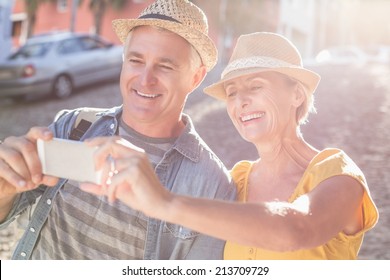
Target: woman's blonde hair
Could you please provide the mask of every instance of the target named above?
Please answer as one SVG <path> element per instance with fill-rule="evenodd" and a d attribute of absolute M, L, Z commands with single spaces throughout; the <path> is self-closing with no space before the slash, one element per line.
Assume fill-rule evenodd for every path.
<path fill-rule="evenodd" d="M 299 126 L 308 122 L 308 115 L 311 113 L 316 113 L 316 109 L 314 105 L 314 94 L 310 93 L 308 89 L 304 84 L 297 80 L 287 75 L 283 74 L 280 73 L 280 75 L 284 76 L 288 84 L 292 86 L 298 86 L 300 91 L 301 90 L 304 94 L 304 99 L 301 105 L 297 108 L 296 113 L 296 121 Z"/>
<path fill-rule="evenodd" d="M 314 103 L 314 94 L 310 93 L 309 91 L 301 82 L 297 81 L 298 85 L 304 93 L 305 98 L 301 105 L 297 108 L 296 115 L 296 119 L 298 124 L 300 125 L 304 124 L 308 122 L 308 115 L 311 113 L 316 113 L 316 109 Z"/>

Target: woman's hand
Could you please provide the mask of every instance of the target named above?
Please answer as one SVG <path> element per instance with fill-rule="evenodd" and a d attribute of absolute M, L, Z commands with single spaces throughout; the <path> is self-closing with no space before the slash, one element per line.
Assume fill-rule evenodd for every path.
<path fill-rule="evenodd" d="M 162 186 L 151 165 L 145 152 L 124 139 L 117 137 L 98 137 L 87 141 L 88 145 L 99 147 L 95 154 L 95 166 L 97 170 L 102 170 L 102 184 L 98 185 L 89 183 L 82 183 L 80 186 L 82 190 L 98 195 L 106 195 L 111 203 L 117 199 L 137 210 L 143 211 L 146 215 L 156 217 L 160 214 L 158 209 L 163 209 L 169 201 L 172 197 L 169 191 Z"/>

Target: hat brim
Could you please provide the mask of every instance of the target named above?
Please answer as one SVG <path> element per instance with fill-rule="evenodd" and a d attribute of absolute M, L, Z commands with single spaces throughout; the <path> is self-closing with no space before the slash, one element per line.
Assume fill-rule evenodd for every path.
<path fill-rule="evenodd" d="M 221 80 L 211 85 L 206 87 L 203 91 L 207 94 L 215 98 L 225 101 L 226 99 L 226 93 L 224 87 L 225 82 L 241 76 L 258 73 L 265 72 L 276 72 L 284 74 L 299 81 L 308 89 L 311 94 L 315 91 L 318 85 L 320 80 L 320 76 L 316 73 L 307 69 L 290 67 L 270 68 L 258 68 L 253 68 L 241 69 L 233 71 L 228 74 Z"/>
<path fill-rule="evenodd" d="M 214 67 L 217 61 L 218 55 L 217 49 L 215 45 L 211 39 L 206 35 L 199 31 L 195 29 L 190 28 L 180 23 L 175 22 L 166 20 L 156 19 L 117 19 L 112 21 L 113 29 L 122 43 L 125 43 L 127 37 L 129 32 L 135 27 L 144 25 L 151 26 L 155 26 L 166 29 L 177 34 L 187 40 L 196 50 L 199 54 L 208 72 Z"/>

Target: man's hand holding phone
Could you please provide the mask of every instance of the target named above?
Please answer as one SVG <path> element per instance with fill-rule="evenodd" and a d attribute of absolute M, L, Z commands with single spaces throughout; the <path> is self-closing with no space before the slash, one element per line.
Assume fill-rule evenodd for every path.
<path fill-rule="evenodd" d="M 17 137 L 7 137 L 0 146 L 0 198 L 37 188 L 41 184 L 52 186 L 56 184 L 59 178 L 43 175 L 41 166 L 37 151 L 36 143 L 38 139 L 43 139 L 44 141 L 48 141 L 54 137 L 52 133 L 47 127 L 33 127 L 25 135 Z"/>

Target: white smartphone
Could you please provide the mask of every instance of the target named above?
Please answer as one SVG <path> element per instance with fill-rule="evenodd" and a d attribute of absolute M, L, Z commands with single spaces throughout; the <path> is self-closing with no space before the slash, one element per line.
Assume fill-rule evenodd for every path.
<path fill-rule="evenodd" d="M 97 184 L 101 184 L 101 172 L 95 170 L 95 166 L 93 157 L 96 147 L 91 147 L 82 142 L 56 138 L 49 141 L 45 141 L 38 139 L 37 144 L 38 154 L 42 165 L 43 173 L 47 175 L 83 182 L 91 182 Z"/>

